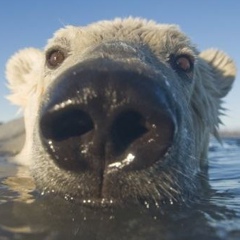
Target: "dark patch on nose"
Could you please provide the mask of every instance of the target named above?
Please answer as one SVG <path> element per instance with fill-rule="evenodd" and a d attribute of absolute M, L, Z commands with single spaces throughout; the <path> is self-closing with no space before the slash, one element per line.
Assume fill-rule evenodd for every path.
<path fill-rule="evenodd" d="M 110 60 L 97 59 L 79 64 L 68 70 L 59 77 L 51 86 L 46 94 L 46 99 L 42 106 L 40 117 L 40 134 L 41 140 L 46 150 L 59 167 L 76 172 L 82 172 L 86 171 L 95 172 L 97 175 L 106 172 L 114 166 L 121 165 L 121 167 L 114 170 L 125 171 L 129 170 L 133 171 L 146 168 L 158 161 L 163 160 L 164 156 L 173 143 L 174 137 L 174 114 L 171 109 L 170 102 L 163 85 L 159 84 L 155 76 L 131 67 L 125 64 L 115 63 Z"/>
<path fill-rule="evenodd" d="M 128 148 L 128 146 L 136 140 L 140 138 L 148 131 L 146 124 L 146 120 L 139 112 L 133 111 L 128 110 L 119 114 L 119 115 L 113 123 L 112 126 L 111 131 L 111 135 L 113 142 L 113 146 L 117 155 L 121 153 L 126 149 Z"/>
<path fill-rule="evenodd" d="M 53 112 L 49 114 L 52 116 L 44 117 L 42 120 L 42 132 L 45 138 L 48 139 L 56 141 L 63 141 L 73 137 L 77 137 L 85 134 L 90 131 L 94 129 L 94 124 L 91 118 L 88 113 L 81 110 L 75 107 L 68 107 L 70 108 L 62 109 L 62 111 L 53 111 Z"/>

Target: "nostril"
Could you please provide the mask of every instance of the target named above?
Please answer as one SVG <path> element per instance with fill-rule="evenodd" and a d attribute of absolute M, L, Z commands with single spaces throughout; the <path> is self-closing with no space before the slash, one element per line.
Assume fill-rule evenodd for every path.
<path fill-rule="evenodd" d="M 122 113 L 117 117 L 113 123 L 111 131 L 111 135 L 114 147 L 115 153 L 118 154 L 122 153 L 131 143 L 138 139 L 147 132 L 148 132 L 148 130 L 146 126 L 146 121 L 143 116 L 139 113 L 133 110 L 129 110 Z"/>
<path fill-rule="evenodd" d="M 79 136 L 83 135 L 88 132 L 95 128 L 92 120 L 88 113 L 76 108 L 69 108 L 67 109 L 62 109 L 58 111 L 50 111 L 45 114 L 42 118 L 40 124 L 41 131 L 44 138 L 47 139 L 56 141 L 60 141 Z"/>

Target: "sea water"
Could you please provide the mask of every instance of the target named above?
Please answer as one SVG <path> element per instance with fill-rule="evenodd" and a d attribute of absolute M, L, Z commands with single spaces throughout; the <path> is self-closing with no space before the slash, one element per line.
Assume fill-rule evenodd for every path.
<path fill-rule="evenodd" d="M 102 239 L 106 240 L 115 239 L 122 239 L 181 240 L 216 240 L 240 240 L 240 139 L 225 138 L 221 145 L 212 139 L 209 149 L 209 181 L 211 189 L 206 197 L 199 202 L 186 207 L 180 206 L 174 206 L 162 212 L 158 215 L 151 212 L 133 208 L 117 210 L 86 208 L 86 209 L 69 201 L 50 197 L 39 197 L 35 190 L 34 183 L 29 175 L 28 170 L 18 166 L 6 160 L 7 156 L 0 157 L 0 240 L 15 239 L 31 240 L 44 239 L 48 240 L 55 239 L 83 239 L 91 240 Z"/>

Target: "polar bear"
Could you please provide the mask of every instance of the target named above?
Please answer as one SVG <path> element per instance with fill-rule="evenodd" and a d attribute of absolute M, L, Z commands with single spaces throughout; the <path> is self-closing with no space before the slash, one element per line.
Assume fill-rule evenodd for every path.
<path fill-rule="evenodd" d="M 232 60 L 224 53 L 213 48 L 199 53 L 196 47 L 177 25 L 159 24 L 139 18 L 128 18 L 109 21 L 101 21 L 85 27 L 68 26 L 56 32 L 43 51 L 38 49 L 30 48 L 19 51 L 7 63 L 6 74 L 11 92 L 9 99 L 23 109 L 24 113 L 26 136 L 25 144 L 21 152 L 16 158 L 19 163 L 29 166 L 38 188 L 44 193 L 61 195 L 91 206 L 100 206 L 134 204 L 144 204 L 158 206 L 162 204 L 186 202 L 190 196 L 198 196 L 203 181 L 200 176 L 207 171 L 207 153 L 210 133 L 218 138 L 219 115 L 222 113 L 221 100 L 231 89 L 237 71 Z"/>

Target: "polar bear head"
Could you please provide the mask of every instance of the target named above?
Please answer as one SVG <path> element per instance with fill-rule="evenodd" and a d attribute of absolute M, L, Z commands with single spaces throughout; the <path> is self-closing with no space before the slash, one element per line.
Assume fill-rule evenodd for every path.
<path fill-rule="evenodd" d="M 130 18 L 110 21 L 103 21 L 84 27 L 69 26 L 56 32 L 43 51 L 31 48 L 20 51 L 9 60 L 6 73 L 12 93 L 8 98 L 24 110 L 26 137 L 25 145 L 18 158 L 21 163 L 29 165 L 37 185 L 43 192 L 64 195 L 78 200 L 84 204 L 98 205 L 107 204 L 146 203 L 158 206 L 162 203 L 185 201 L 190 196 L 195 196 L 202 184 L 199 175 L 206 169 L 209 134 L 217 135 L 222 98 L 228 93 L 232 86 L 236 72 L 234 63 L 227 55 L 220 51 L 212 49 L 200 52 L 185 34 L 175 25 L 156 24 L 156 22 Z"/>

